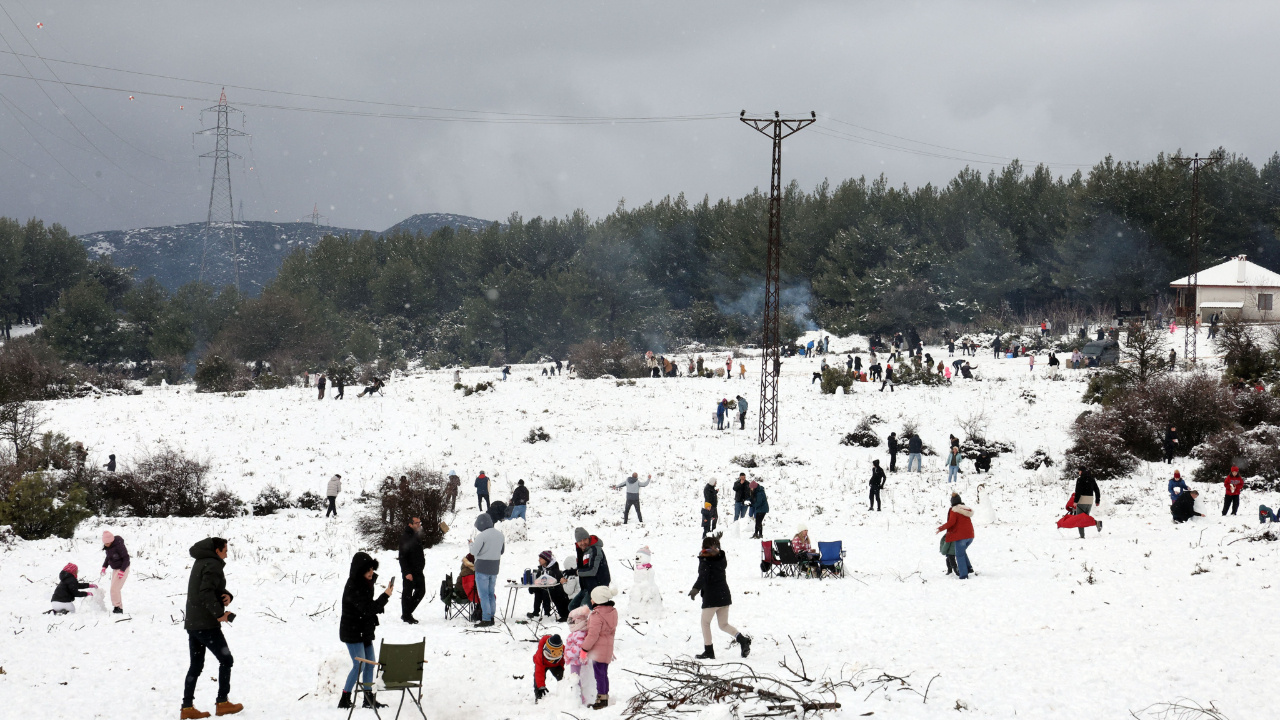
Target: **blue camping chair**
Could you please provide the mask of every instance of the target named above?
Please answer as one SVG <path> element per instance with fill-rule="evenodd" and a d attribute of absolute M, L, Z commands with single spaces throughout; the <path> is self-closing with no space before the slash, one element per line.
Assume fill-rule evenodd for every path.
<path fill-rule="evenodd" d="M 818 548 L 820 553 L 819 566 L 819 579 L 822 575 L 823 570 L 840 577 L 844 577 L 844 562 L 845 552 L 842 546 L 842 541 L 834 541 L 832 542 L 818 542 Z"/>

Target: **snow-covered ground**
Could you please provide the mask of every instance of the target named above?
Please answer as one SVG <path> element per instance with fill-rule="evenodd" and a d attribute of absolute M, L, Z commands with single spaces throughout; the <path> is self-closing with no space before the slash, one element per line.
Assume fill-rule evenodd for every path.
<path fill-rule="evenodd" d="M 1280 505 L 1280 497 L 1245 491 L 1239 518 L 1219 517 L 1220 486 L 1201 487 L 1203 517 L 1178 527 L 1169 522 L 1165 484 L 1171 467 L 1145 464 L 1132 478 L 1102 485 L 1105 531 L 1081 539 L 1054 526 L 1072 487 L 1054 468 L 1023 470 L 1021 461 L 1041 448 L 1059 462 L 1069 442 L 1066 428 L 1082 410 L 1083 372 L 1065 371 L 1051 380 L 1042 356 L 1033 376 L 1024 360 L 993 360 L 988 353 L 974 360 L 983 381 L 957 381 L 949 388 L 899 388 L 893 393 L 860 383 L 850 395 L 822 395 L 809 377 L 821 360 L 790 359 L 783 367 L 779 445 L 763 449 L 755 443 L 759 361 L 748 362 L 748 380 L 644 379 L 633 384 L 543 376 L 523 365 L 493 391 L 462 397 L 447 370 L 395 378 L 382 397 L 317 402 L 314 388 L 251 392 L 242 397 L 195 394 L 191 388 L 147 388 L 142 395 L 42 403 L 48 426 L 86 444 L 100 463 L 112 451 L 124 463 L 165 441 L 212 464 L 213 481 L 251 499 L 266 485 L 317 493 L 335 471 L 347 479 L 336 522 L 296 509 L 262 519 L 87 520 L 73 539 L 19 543 L 0 554 L 0 615 L 9 631 L 0 647 L 0 690 L 9 706 L 43 718 L 177 717 L 188 653 L 181 623 L 191 543 L 213 534 L 230 538 L 228 582 L 239 619 L 225 631 L 236 659 L 231 699 L 245 704 L 244 717 L 309 718 L 336 715 L 337 689 L 350 665 L 337 633 L 338 603 L 352 553 L 362 546 L 353 533 L 354 496 L 410 463 L 457 471 L 465 478 L 453 531 L 427 554 L 427 598 L 415 627 L 399 621 L 398 591 L 378 631 L 383 640 L 429 642 L 425 700 L 431 719 L 619 715 L 635 687 L 627 669 L 645 671 L 653 661 L 700 652 L 699 605 L 686 595 L 695 578 L 702 485 L 719 480 L 721 523 L 732 518 L 733 457 L 746 453 L 787 460 L 746 471 L 767 487 L 771 509 L 765 535 L 788 538 L 803 521 L 815 540 L 844 540 L 849 574 L 842 580 L 761 579 L 759 546 L 744 523 L 727 531 L 733 625 L 756 638 L 749 664 L 775 674 L 795 641 L 810 674 L 870 680 L 883 670 L 929 690 L 927 703 L 911 692 L 841 691 L 838 717 L 950 718 L 958 709 L 974 717 L 1129 717 L 1129 711 L 1180 698 L 1215 703 L 1232 718 L 1267 718 L 1275 702 L 1280 623 L 1277 614 L 1278 543 L 1233 542 L 1256 528 L 1257 504 Z M 499 583 L 516 578 L 545 549 L 571 557 L 574 526 L 582 525 L 603 538 L 624 618 L 633 576 L 621 563 L 648 545 L 665 606 L 662 617 L 619 626 L 610 709 L 594 714 L 551 679 L 552 696 L 535 706 L 532 695 L 533 632 L 525 625 L 479 633 L 460 621 L 446 622 L 436 592 L 442 577 L 457 572 L 475 514 L 469 479 L 482 469 L 494 479 L 494 499 L 506 499 L 518 478 L 532 489 L 526 540 L 508 542 Z M 917 419 L 926 443 L 942 449 L 961 420 L 980 410 L 990 418 L 988 437 L 1013 443 L 1016 452 L 996 459 L 990 476 L 974 476 L 967 461 L 959 484 L 947 487 L 939 457 L 926 458 L 924 474 L 891 474 L 882 513 L 867 512 L 869 463 L 887 452 L 837 443 L 867 413 L 880 416 L 879 437 Z M 134 557 L 122 621 L 88 600 L 74 617 L 44 616 L 58 571 L 69 560 L 95 578 L 103 528 L 124 536 Z M 979 574 L 962 583 L 946 576 L 936 533 L 954 487 L 973 505 L 981 484 L 982 517 L 970 554 Z M 646 523 L 621 526 L 623 494 L 608 487 L 634 471 L 654 478 L 641 494 Z M 740 393 L 751 402 L 747 430 L 715 431 L 714 402 Z M 217 663 L 208 659 L 196 705 L 212 711 Z M 572 493 L 543 487 L 554 474 L 580 482 Z M 382 585 L 396 570 L 395 552 L 380 551 Z M 715 630 L 717 656 L 736 660 L 737 648 Z M 500 377 L 493 369 L 464 370 L 464 383 Z M 540 425 L 553 439 L 528 445 L 521 438 Z M 517 618 L 531 609 L 531 597 L 519 595 Z"/>

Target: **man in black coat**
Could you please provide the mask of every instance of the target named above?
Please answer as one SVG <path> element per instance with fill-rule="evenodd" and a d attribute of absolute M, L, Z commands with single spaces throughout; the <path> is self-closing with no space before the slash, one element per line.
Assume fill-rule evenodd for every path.
<path fill-rule="evenodd" d="M 1178 434 L 1175 426 L 1170 426 L 1165 435 L 1163 444 L 1165 460 L 1167 464 L 1171 463 L 1174 456 L 1178 448 Z"/>
<path fill-rule="evenodd" d="M 710 507 L 711 515 L 710 530 L 714 530 L 718 525 L 718 491 L 716 486 L 717 480 L 711 479 L 704 487 L 704 503 L 708 503 L 712 506 Z"/>
<path fill-rule="evenodd" d="M 417 624 L 417 620 L 413 617 L 413 613 L 425 595 L 425 580 L 423 576 L 425 560 L 422 542 L 422 527 L 420 518 L 414 517 L 403 532 L 399 551 L 399 561 L 404 585 L 402 591 L 402 620 L 409 624 Z"/>
<path fill-rule="evenodd" d="M 1203 514 L 1195 511 L 1194 506 L 1195 500 L 1198 496 L 1198 491 L 1192 490 L 1192 491 L 1180 493 L 1177 497 L 1172 505 L 1171 510 L 1173 522 L 1178 523 L 1184 522 L 1195 516 L 1203 516 Z"/>
<path fill-rule="evenodd" d="M 190 665 L 185 679 L 181 718 L 207 718 L 209 713 L 202 713 L 193 707 L 194 691 L 204 664 L 206 647 L 219 661 L 219 677 L 216 707 L 218 715 L 235 714 L 244 708 L 241 704 L 231 703 L 228 698 L 233 659 L 219 624 L 232 621 L 234 616 L 225 609 L 234 598 L 227 590 L 223 568 L 228 554 L 228 545 L 225 539 L 213 537 L 199 541 L 190 548 L 189 552 L 194 561 L 189 577 L 185 611 L 184 627 L 188 633 Z"/>
<path fill-rule="evenodd" d="M 747 517 L 751 515 L 751 493 L 748 480 L 745 473 L 740 473 L 737 480 L 733 483 L 732 488 L 734 492 L 734 519 L 735 523 L 740 517 Z"/>
<path fill-rule="evenodd" d="M 873 467 L 872 474 L 869 482 L 870 496 L 870 505 L 869 510 L 881 511 L 880 489 L 885 485 L 886 477 L 885 473 L 879 464 L 879 460 L 872 460 Z"/>
<path fill-rule="evenodd" d="M 900 450 L 898 438 L 896 432 L 891 432 L 887 439 L 887 446 L 890 457 L 889 472 L 896 472 L 896 457 Z"/>

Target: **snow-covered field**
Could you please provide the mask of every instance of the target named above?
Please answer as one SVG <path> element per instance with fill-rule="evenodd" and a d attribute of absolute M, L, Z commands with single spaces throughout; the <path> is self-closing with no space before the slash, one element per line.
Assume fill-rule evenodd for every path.
<path fill-rule="evenodd" d="M 431 719 L 619 715 L 635 687 L 627 670 L 700 651 L 699 604 L 686 595 L 695 577 L 702 485 L 719 480 L 721 524 L 732 518 L 732 458 L 746 452 L 788 460 L 747 471 L 769 490 L 766 537 L 791 537 L 797 522 L 807 522 L 814 540 L 844 540 L 850 573 L 844 580 L 761 579 L 760 546 L 747 527 L 730 527 L 725 539 L 733 598 L 731 623 L 756 638 L 749 664 L 775 674 L 795 641 L 810 674 L 870 680 L 883 670 L 929 690 L 927 703 L 911 692 L 841 691 L 838 717 L 989 717 L 1129 718 L 1129 711 L 1180 698 L 1216 704 L 1232 718 L 1268 718 L 1277 698 L 1279 545 L 1233 541 L 1256 528 L 1257 504 L 1280 505 L 1280 497 L 1245 491 L 1239 518 L 1219 517 L 1221 486 L 1200 487 L 1203 517 L 1178 527 L 1169 522 L 1165 484 L 1171 468 L 1155 464 L 1102 487 L 1105 531 L 1081 539 L 1054 526 L 1072 487 L 1054 468 L 1024 471 L 1021 461 L 1041 448 L 1059 462 L 1068 444 L 1067 427 L 1082 410 L 1083 371 L 1050 379 L 1042 356 L 1033 377 L 1024 360 L 992 360 L 988 353 L 975 359 L 982 382 L 957 380 L 950 388 L 899 388 L 893 393 L 859 383 L 851 395 L 822 395 L 809 376 L 821 361 L 794 359 L 783 365 L 779 445 L 763 449 L 754 442 L 759 364 L 749 361 L 749 380 L 644 379 L 632 385 L 542 376 L 522 365 L 493 391 L 465 397 L 453 390 L 451 372 L 424 372 L 394 379 L 382 397 L 317 402 L 313 388 L 252 392 L 243 397 L 195 394 L 190 386 L 146 389 L 142 395 L 43 403 L 47 426 L 85 443 L 98 463 L 112 452 L 124 463 L 164 441 L 213 464 L 213 487 L 224 484 L 249 500 L 267 485 L 320 492 L 335 471 L 346 479 L 337 522 L 294 509 L 264 519 L 87 520 L 73 539 L 21 543 L 0 553 L 0 614 L 8 631 L 0 648 L 0 691 L 13 718 L 176 718 L 188 654 L 181 624 L 191 543 L 214 534 L 231 540 L 227 574 L 239 619 L 225 631 L 236 659 L 231 698 L 246 705 L 244 717 L 296 718 L 337 717 L 337 690 L 350 664 L 337 634 L 337 608 L 351 555 L 361 546 L 352 525 L 358 491 L 411 463 L 460 472 L 464 480 L 454 531 L 427 553 L 427 596 L 416 627 L 399 622 L 398 590 L 378 635 L 389 641 L 428 640 L 426 703 Z M 518 478 L 532 489 L 526 540 L 508 542 L 499 583 L 518 577 L 544 548 L 571 558 L 574 526 L 581 525 L 603 538 L 624 618 L 633 577 L 621 562 L 649 546 L 666 610 L 659 619 L 619 626 L 610 709 L 582 709 L 568 689 L 550 679 L 551 697 L 533 704 L 531 629 L 512 623 L 510 632 L 474 632 L 462 621 L 445 622 L 436 592 L 443 575 L 457 572 L 475 515 L 470 480 L 482 469 L 494 479 L 494 499 L 506 499 Z M 959 484 L 947 487 L 940 457 L 927 458 L 924 474 L 891 474 L 880 514 L 865 507 L 870 462 L 887 452 L 837 444 L 864 414 L 877 414 L 880 438 L 915 418 L 927 443 L 939 449 L 975 410 L 990 417 L 989 438 L 1014 443 L 1016 452 L 995 459 L 991 476 L 974 476 L 967 461 Z M 60 567 L 74 560 L 86 579 L 96 577 L 103 528 L 125 537 L 134 559 L 122 621 L 88 598 L 73 617 L 43 616 Z M 981 483 L 981 523 L 970 554 L 979 574 L 962 583 L 947 576 L 934 528 L 944 520 L 952 486 L 971 504 Z M 641 497 L 647 523 L 621 526 L 623 494 L 608 487 L 634 471 L 655 477 Z M 739 393 L 752 404 L 746 430 L 715 431 L 714 402 Z M 195 705 L 212 711 L 217 664 L 208 659 Z M 568 493 L 543 487 L 553 474 L 574 478 L 581 488 Z M 717 656 L 736 660 L 738 650 L 716 629 Z M 395 552 L 380 552 L 382 585 L 396 570 Z M 464 370 L 464 383 L 499 377 L 495 370 Z M 528 445 L 521 438 L 540 425 L 553 439 Z M 533 600 L 522 592 L 516 616 L 522 621 Z"/>

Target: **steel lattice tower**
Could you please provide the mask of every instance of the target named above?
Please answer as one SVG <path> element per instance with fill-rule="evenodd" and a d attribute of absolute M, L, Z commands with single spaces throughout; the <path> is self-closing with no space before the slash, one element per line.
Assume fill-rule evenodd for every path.
<path fill-rule="evenodd" d="M 1193 370 L 1197 361 L 1197 347 L 1199 318 L 1198 297 L 1198 278 L 1200 246 L 1200 216 L 1199 212 L 1200 190 L 1199 182 L 1201 169 L 1206 168 L 1220 161 L 1222 157 L 1216 156 L 1201 159 L 1197 152 L 1192 159 L 1178 157 L 1172 158 L 1173 161 L 1192 170 L 1192 198 L 1190 214 L 1190 269 L 1187 286 L 1184 290 L 1184 298 L 1188 298 L 1189 305 L 1185 305 L 1184 324 L 1184 362 Z"/>
<path fill-rule="evenodd" d="M 228 121 L 229 115 L 240 111 L 228 105 L 223 88 L 218 104 L 203 111 L 216 113 L 217 121 L 216 126 L 200 130 L 195 134 L 216 135 L 215 150 L 199 156 L 214 158 L 214 169 L 201 259 L 200 280 L 204 281 L 208 260 L 208 253 L 211 236 L 215 235 L 228 241 L 235 289 L 240 290 L 237 237 L 229 164 L 231 158 L 241 159 L 240 155 L 229 150 L 230 137 L 247 137 L 246 133 L 231 128 Z"/>
<path fill-rule="evenodd" d="M 759 443 L 776 444 L 778 416 L 778 383 L 780 371 L 780 332 L 779 328 L 781 239 L 781 155 L 782 140 L 817 121 L 813 111 L 808 119 L 782 119 L 776 110 L 773 118 L 746 118 L 744 109 L 740 115 L 740 121 L 772 139 L 772 164 L 765 280 L 765 292 L 762 325 L 762 358 L 759 421 Z"/>

